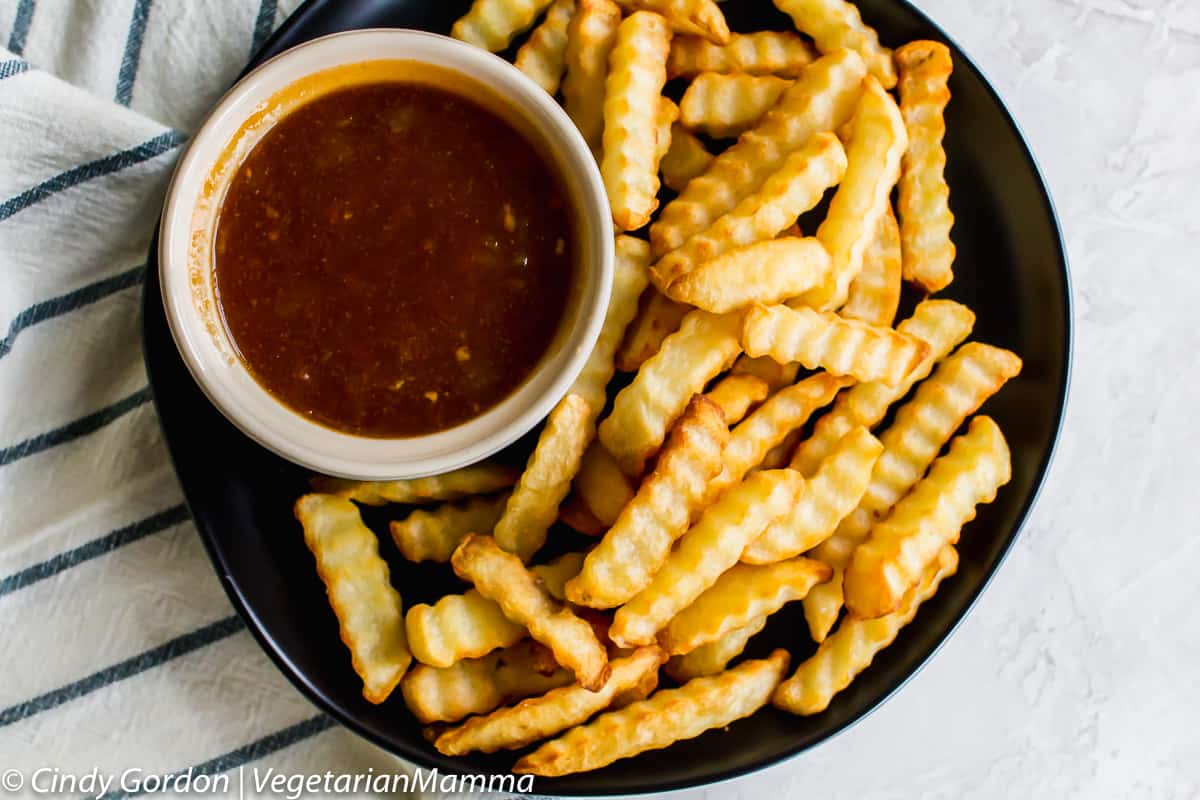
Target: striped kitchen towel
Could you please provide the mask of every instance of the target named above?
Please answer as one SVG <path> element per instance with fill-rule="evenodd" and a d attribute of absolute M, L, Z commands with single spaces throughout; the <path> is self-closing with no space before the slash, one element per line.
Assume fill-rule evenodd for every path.
<path fill-rule="evenodd" d="M 184 507 L 152 407 L 140 350 L 139 307 L 147 249 L 170 172 L 186 138 L 268 35 L 300 0 L 0 0 L 0 105 L 0 632 L 0 773 L 16 769 L 26 783 L 0 775 L 0 796 L 33 794 L 32 773 L 50 768 L 62 776 L 180 773 L 237 774 L 240 767 L 283 774 L 407 772 L 408 766 L 339 727 L 302 697 L 261 652 L 222 592 Z M 131 791 L 114 785 L 106 794 L 119 797 Z"/>

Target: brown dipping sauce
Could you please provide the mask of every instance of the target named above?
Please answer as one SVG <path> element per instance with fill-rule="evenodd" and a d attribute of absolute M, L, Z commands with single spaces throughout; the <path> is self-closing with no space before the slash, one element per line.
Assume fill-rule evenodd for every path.
<path fill-rule="evenodd" d="M 214 262 L 216 296 L 226 327 L 242 360 L 264 389 L 306 418 L 338 430 L 371 437 L 409 437 L 443 430 L 480 415 L 512 393 L 530 374 L 556 336 L 571 289 L 573 244 L 570 210 L 558 178 L 532 144 L 510 124 L 475 102 L 435 87 L 414 83 L 377 83 L 338 90 L 307 103 L 278 122 L 253 149 L 231 182 L 219 216 Z"/>

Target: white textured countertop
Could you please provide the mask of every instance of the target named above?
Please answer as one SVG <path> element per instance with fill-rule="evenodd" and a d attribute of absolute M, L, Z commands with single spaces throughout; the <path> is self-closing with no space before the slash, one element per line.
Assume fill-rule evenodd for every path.
<path fill-rule="evenodd" d="M 1013 798 L 1200 797 L 1200 667 L 1200 333 L 1195 322 L 1200 293 L 1200 6 L 1197 0 L 918 0 L 918 4 L 979 63 L 1023 127 L 1053 191 L 1068 243 L 1075 294 L 1076 342 L 1072 390 L 1064 435 L 1043 495 L 1008 561 L 956 634 L 899 695 L 842 736 L 777 767 L 682 798 Z"/>

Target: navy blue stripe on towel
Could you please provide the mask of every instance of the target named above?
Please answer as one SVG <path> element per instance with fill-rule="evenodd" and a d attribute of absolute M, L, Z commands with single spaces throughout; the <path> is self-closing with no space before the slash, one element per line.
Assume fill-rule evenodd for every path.
<path fill-rule="evenodd" d="M 35 0 L 20 0 L 17 6 L 13 26 L 8 43 L 7 49 L 18 56 L 23 54 L 26 41 L 33 17 L 35 5 Z"/>
<path fill-rule="evenodd" d="M 24 73 L 30 69 L 30 65 L 26 62 L 20 59 L 11 59 L 0 62 L 0 80 Z"/>
<path fill-rule="evenodd" d="M 0 450 L 0 467 L 18 460 L 69 442 L 98 430 L 149 401 L 151 397 L 150 387 L 146 386 L 114 404 L 65 425 Z"/>
<path fill-rule="evenodd" d="M 135 0 L 134 8 L 119 72 L 115 96 L 115 100 L 122 105 L 129 106 L 131 102 L 133 89 L 138 69 L 144 36 L 150 11 L 151 0 Z"/>
<path fill-rule="evenodd" d="M 77 699 L 104 687 L 123 680 L 236 634 L 244 628 L 241 618 L 235 615 L 215 622 L 174 639 L 115 665 L 94 673 L 80 680 L 0 711 L 0 727 L 4 727 Z"/>
<path fill-rule="evenodd" d="M 149 160 L 180 146 L 186 139 L 185 135 L 175 130 L 169 130 L 137 146 L 79 166 L 58 174 L 10 199 L 0 203 L 0 222 L 25 209 L 61 191 L 102 176 L 117 172 L 132 166 Z"/>
<path fill-rule="evenodd" d="M 91 283 L 72 291 L 34 304 L 24 309 L 14 317 L 4 338 L 0 340 L 0 359 L 9 353 L 18 334 L 28 327 L 55 317 L 63 315 L 96 302 L 115 293 L 141 284 L 144 278 L 145 263 L 120 273 Z"/>

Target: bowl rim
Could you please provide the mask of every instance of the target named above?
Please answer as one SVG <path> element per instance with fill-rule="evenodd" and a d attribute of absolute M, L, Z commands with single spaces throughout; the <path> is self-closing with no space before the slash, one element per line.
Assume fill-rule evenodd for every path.
<path fill-rule="evenodd" d="M 171 336 L 193 379 L 220 413 L 250 439 L 293 463 L 322 474 L 361 480 L 392 480 L 424 477 L 476 464 L 514 443 L 544 419 L 580 374 L 599 337 L 610 298 L 615 247 L 609 231 L 607 194 L 590 149 L 564 111 L 534 82 L 502 58 L 451 38 L 426 31 L 390 28 L 365 28 L 329 34 L 300 43 L 245 72 L 204 118 L 171 175 L 161 216 L 157 251 L 160 292 Z M 189 252 L 196 231 L 214 226 L 221 194 L 236 171 L 236 165 L 219 185 L 211 211 L 202 211 L 200 203 L 216 167 L 248 121 L 284 91 L 331 69 L 374 60 L 425 63 L 482 86 L 543 138 L 574 199 L 578 241 L 576 302 L 560 324 L 558 337 L 518 387 L 486 411 L 448 429 L 411 437 L 380 438 L 360 436 L 309 420 L 269 392 L 236 354 L 236 347 L 218 312 L 211 277 L 197 289 Z M 205 313 L 196 308 L 196 292 L 212 307 Z"/>
<path fill-rule="evenodd" d="M 1062 436 L 1071 388 L 1075 339 L 1074 296 L 1069 261 L 1062 225 L 1045 175 L 1022 128 L 984 70 L 938 23 L 908 0 L 886 0 L 894 3 L 935 32 L 954 52 L 956 59 L 975 72 L 1019 143 L 1026 163 L 1036 178 L 1044 214 L 1054 229 L 1055 267 L 1060 274 L 1065 289 L 1060 310 L 1063 323 L 1064 355 L 1062 367 L 1056 378 L 1060 387 L 1056 399 L 1053 439 L 1034 471 L 1033 491 L 1018 510 L 1017 517 L 995 562 L 981 576 L 960 612 L 954 618 L 944 636 L 917 654 L 914 668 L 872 704 L 853 714 L 822 738 L 780 754 L 694 780 L 688 779 L 616 789 L 595 787 L 587 791 L 553 789 L 555 796 L 595 797 L 667 792 L 719 785 L 793 759 L 836 738 L 878 710 L 919 674 L 957 631 L 988 588 L 1023 533 L 1033 509 L 1041 497 Z M 419 767 L 463 774 L 479 774 L 462 763 L 419 750 L 399 747 L 361 725 L 353 715 L 345 713 L 280 651 L 231 578 L 214 539 L 198 524 L 201 541 L 217 569 L 222 586 L 258 644 L 281 671 L 317 708 L 358 735 Z M 305 0 L 262 45 L 260 52 L 269 51 L 296 27 L 306 24 L 305 16 L 327 0 Z M 159 402 L 151 384 L 155 404 Z"/>

